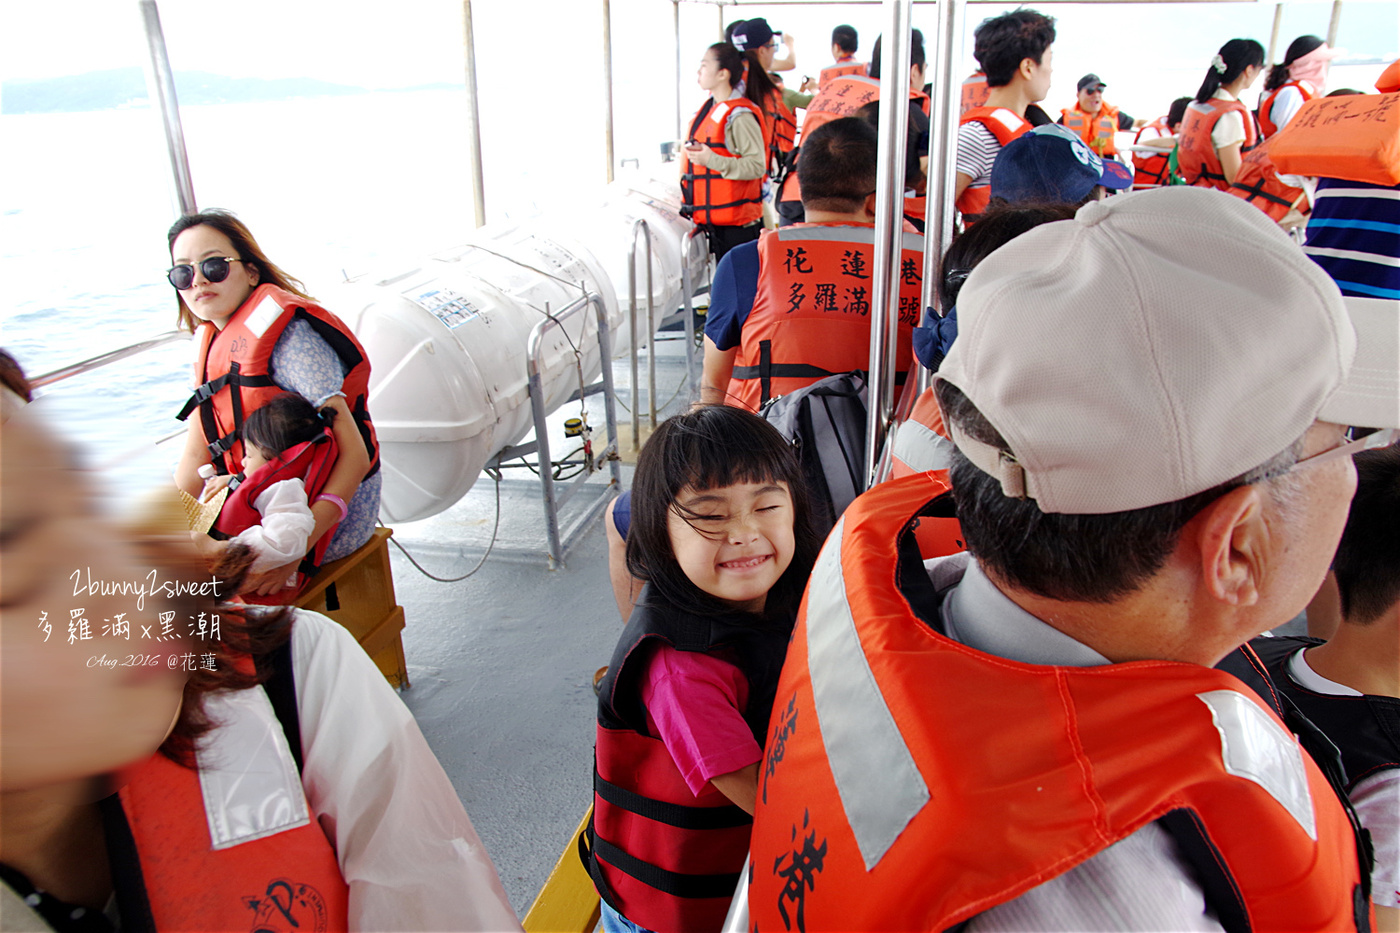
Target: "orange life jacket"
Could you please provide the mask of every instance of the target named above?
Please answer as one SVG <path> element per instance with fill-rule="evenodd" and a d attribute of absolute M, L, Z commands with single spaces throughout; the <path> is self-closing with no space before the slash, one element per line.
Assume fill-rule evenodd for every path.
<path fill-rule="evenodd" d="M 894 435 L 891 478 L 895 479 L 932 470 L 946 474 L 948 463 L 948 450 L 952 445 L 932 388 L 927 388 L 917 399 L 906 420 L 900 423 Z"/>
<path fill-rule="evenodd" d="M 230 815 L 206 799 L 199 771 L 183 767 L 157 753 L 130 773 L 131 780 L 119 793 L 122 814 L 130 830 L 134 859 L 122 858 L 118 874 L 132 876 L 128 884 L 119 884 L 119 903 L 144 894 L 156 930 L 275 930 L 332 931 L 348 929 L 348 890 L 332 846 L 313 813 L 305 824 L 233 844 L 221 839 L 221 848 L 214 848 L 210 826 L 227 824 Z M 279 757 L 247 763 L 250 772 L 277 773 L 298 765 Z M 269 712 L 269 729 L 278 728 Z M 293 791 L 300 794 L 304 795 L 298 780 Z M 130 890 L 138 881 L 144 892 Z"/>
<path fill-rule="evenodd" d="M 367 405 L 370 364 L 367 355 L 347 326 L 334 313 L 276 286 L 264 283 L 255 289 L 222 330 L 205 321 L 195 331 L 198 342 L 193 377 L 198 387 L 177 417 L 183 421 L 198 407 L 213 465 L 219 474 L 242 472 L 243 446 L 237 435 L 245 417 L 284 391 L 271 379 L 270 362 L 277 340 L 294 319 L 306 320 L 331 347 L 347 370 L 342 386 L 347 405 L 366 444 L 371 464 L 368 477 L 379 468 L 378 446 Z"/>
<path fill-rule="evenodd" d="M 1282 133 L 1278 134 L 1270 151 L 1270 158 L 1281 173 L 1296 175 L 1327 177 L 1388 187 L 1400 184 L 1400 92 L 1376 95 L 1358 95 L 1315 99 L 1304 104 Z"/>
<path fill-rule="evenodd" d="M 880 86 L 878 80 L 861 75 L 840 75 L 824 84 L 806 108 L 802 131 L 805 136 L 831 120 L 854 115 L 863 105 L 879 99 Z M 788 173 L 779 200 L 784 201 L 801 201 L 801 193 L 796 168 Z"/>
<path fill-rule="evenodd" d="M 1219 118 L 1229 111 L 1238 111 L 1242 114 L 1246 136 L 1242 146 L 1242 153 L 1254 148 L 1257 140 L 1253 117 L 1241 101 L 1212 98 L 1203 104 L 1193 100 L 1188 106 L 1179 130 L 1178 141 L 1178 168 L 1188 184 L 1227 190 L 1230 184 L 1225 177 L 1219 156 L 1211 139 L 1211 132 Z"/>
<path fill-rule="evenodd" d="M 853 56 L 848 56 L 838 60 L 835 64 L 822 68 L 819 77 L 818 92 L 822 90 L 835 78 L 848 75 L 863 76 L 868 75 L 868 64 L 863 62 L 856 62 Z"/>
<path fill-rule="evenodd" d="M 907 195 L 903 197 L 903 206 L 904 228 L 907 232 L 911 227 L 913 232 L 923 233 L 927 212 L 927 196 Z"/>
<path fill-rule="evenodd" d="M 1104 101 L 1098 114 L 1090 114 L 1081 110 L 1076 102 L 1075 107 L 1062 109 L 1062 121 L 1064 126 L 1077 134 L 1093 152 L 1106 157 L 1111 157 L 1117 154 L 1115 143 L 1115 135 L 1118 130 L 1118 109 Z"/>
<path fill-rule="evenodd" d="M 991 92 L 984 72 L 978 71 L 963 80 L 961 87 L 960 104 L 960 112 L 964 114 L 973 109 L 984 107 Z"/>
<path fill-rule="evenodd" d="M 781 91 L 774 89 L 769 95 L 763 111 L 771 127 L 770 148 L 778 158 L 794 149 L 797 128 L 795 115 L 784 102 Z"/>
<path fill-rule="evenodd" d="M 1003 147 L 1016 138 L 1031 130 L 1030 123 L 1006 108 L 976 107 L 963 113 L 959 122 L 959 126 L 972 122 L 979 122 L 989 130 Z M 975 217 L 985 212 L 990 200 L 990 184 L 978 186 L 968 185 L 956 202 L 957 209 L 967 217 Z"/>
<path fill-rule="evenodd" d="M 1170 149 L 1164 149 L 1159 156 L 1133 152 L 1134 176 L 1133 190 L 1140 190 L 1168 184 L 1170 172 L 1169 163 Z M 1152 139 L 1170 135 L 1170 129 L 1167 124 L 1166 117 L 1160 117 L 1138 130 L 1134 138 L 1134 145 L 1138 144 L 1144 134 L 1150 130 L 1155 131 L 1156 135 Z"/>
<path fill-rule="evenodd" d="M 698 225 L 729 226 L 747 226 L 762 217 L 762 177 L 740 180 L 725 179 L 716 170 L 692 163 L 681 148 L 681 182 L 684 201 L 681 212 Z M 722 156 L 735 157 L 725 145 L 725 128 L 740 111 L 748 110 L 762 127 L 766 127 L 766 117 L 759 107 L 745 97 L 734 97 L 718 105 L 710 98 L 697 113 L 690 128 L 690 138 L 706 145 Z M 771 138 L 765 129 L 765 140 Z"/>
<path fill-rule="evenodd" d="M 946 510 L 943 484 L 929 473 L 877 485 L 853 502 L 829 537 L 813 572 L 780 680 L 758 787 L 748 892 L 750 926 L 762 930 L 945 930 L 1056 877 L 1159 818 L 1192 863 L 1198 854 L 1207 897 L 1226 928 L 1262 931 L 1355 930 L 1369 919 L 1356 836 L 1333 787 L 1263 700 L 1231 674 L 1195 665 L 1157 660 L 1079 668 L 1029 664 L 993 657 L 942 635 L 939 602 L 908 532 L 921 516 Z"/>
<path fill-rule="evenodd" d="M 1320 92 L 1308 82 L 1304 81 L 1289 81 L 1269 93 L 1261 100 L 1257 116 L 1262 139 L 1267 140 L 1283 128 L 1274 124 L 1271 118 L 1271 112 L 1277 97 L 1285 88 L 1294 87 L 1301 93 L 1304 103 L 1317 98 Z"/>
<path fill-rule="evenodd" d="M 1304 190 L 1284 183 L 1268 154 L 1273 139 L 1269 138 L 1245 154 L 1235 180 L 1227 189 L 1229 193 L 1246 200 L 1258 207 L 1277 222 L 1281 220 L 1296 206 L 1300 212 L 1306 214 L 1310 209 Z"/>
<path fill-rule="evenodd" d="M 829 375 L 868 369 L 870 349 L 870 311 L 873 293 L 873 226 L 869 224 L 800 224 L 763 232 L 758 241 L 760 268 L 754 306 L 744 322 L 726 402 L 756 412 L 769 399 L 799 389 Z M 902 272 L 898 303 L 897 372 L 907 374 L 912 358 L 912 328 L 918 324 L 924 240 L 919 234 L 902 233 Z"/>

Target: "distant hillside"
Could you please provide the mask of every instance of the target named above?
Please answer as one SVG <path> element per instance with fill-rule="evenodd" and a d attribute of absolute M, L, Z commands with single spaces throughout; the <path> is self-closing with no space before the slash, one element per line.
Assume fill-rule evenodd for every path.
<path fill-rule="evenodd" d="M 130 67 L 41 80 L 6 81 L 0 89 L 0 114 L 75 112 L 149 105 L 145 76 L 141 67 Z M 306 78 L 265 79 L 235 78 L 204 72 L 175 72 L 176 94 L 181 105 L 273 101 L 299 98 L 367 93 L 367 89 Z M 449 85 L 432 85 L 445 88 Z"/>

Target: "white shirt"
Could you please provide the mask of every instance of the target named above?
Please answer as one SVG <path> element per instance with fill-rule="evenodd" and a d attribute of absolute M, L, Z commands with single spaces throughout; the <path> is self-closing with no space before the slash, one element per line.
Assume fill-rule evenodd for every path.
<path fill-rule="evenodd" d="M 254 499 L 252 505 L 261 517 L 260 523 L 241 532 L 231 540 L 248 545 L 256 556 L 251 571 L 257 573 L 288 564 L 304 556 L 309 548 L 309 538 L 315 527 L 315 519 L 308 502 L 303 481 L 299 477 L 271 484 Z"/>
<path fill-rule="evenodd" d="M 1237 143 L 1243 143 L 1247 137 L 1244 121 L 1245 115 L 1239 110 L 1228 110 L 1218 118 L 1211 131 L 1212 146 L 1218 150 Z M 1218 88 L 1211 97 L 1215 100 L 1236 101 L 1236 97 L 1222 88 Z"/>
<path fill-rule="evenodd" d="M 966 929 L 978 933 L 994 931 L 1084 931 L 1092 930 L 1187 931 L 1203 933 L 1224 930 L 1209 910 L 1194 872 L 1179 855 L 1175 840 L 1154 821 L 1068 871 L 971 919 Z M 968 552 L 962 553 L 926 562 L 934 586 L 947 593 L 940 610 L 947 636 L 982 652 L 1026 663 L 1089 667 L 1111 663 L 1102 655 L 1026 612 L 995 586 Z"/>
<path fill-rule="evenodd" d="M 323 615 L 296 609 L 292 652 L 304 761 L 301 777 L 310 810 L 334 846 L 349 893 L 350 930 L 411 931 L 520 931 L 520 926 L 491 861 L 453 787 L 409 711 L 350 633 Z"/>

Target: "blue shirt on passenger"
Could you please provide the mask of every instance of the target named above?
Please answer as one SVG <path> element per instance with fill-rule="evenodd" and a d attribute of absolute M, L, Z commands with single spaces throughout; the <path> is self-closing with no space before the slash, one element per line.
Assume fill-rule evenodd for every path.
<path fill-rule="evenodd" d="M 756 296 L 760 266 L 757 240 L 734 247 L 719 261 L 712 284 L 710 307 L 706 315 L 704 334 L 721 350 L 728 350 L 740 346 L 742 327 L 752 310 Z"/>
<path fill-rule="evenodd" d="M 1400 299 L 1400 269 L 1394 257 L 1400 256 L 1400 200 L 1400 185 L 1389 187 L 1322 177 L 1318 183 L 1312 212 L 1307 223 L 1304 250 L 1336 283 L 1345 296 Z"/>

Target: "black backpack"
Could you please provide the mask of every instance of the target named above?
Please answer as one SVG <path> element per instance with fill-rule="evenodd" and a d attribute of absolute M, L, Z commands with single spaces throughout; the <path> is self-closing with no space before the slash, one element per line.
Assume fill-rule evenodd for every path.
<path fill-rule="evenodd" d="M 854 371 L 849 373 L 831 375 L 797 391 L 772 399 L 759 413 L 794 445 L 806 477 L 813 510 L 813 522 L 819 535 L 825 537 L 844 510 L 865 488 L 866 479 L 864 463 L 867 426 L 866 373 Z"/>

